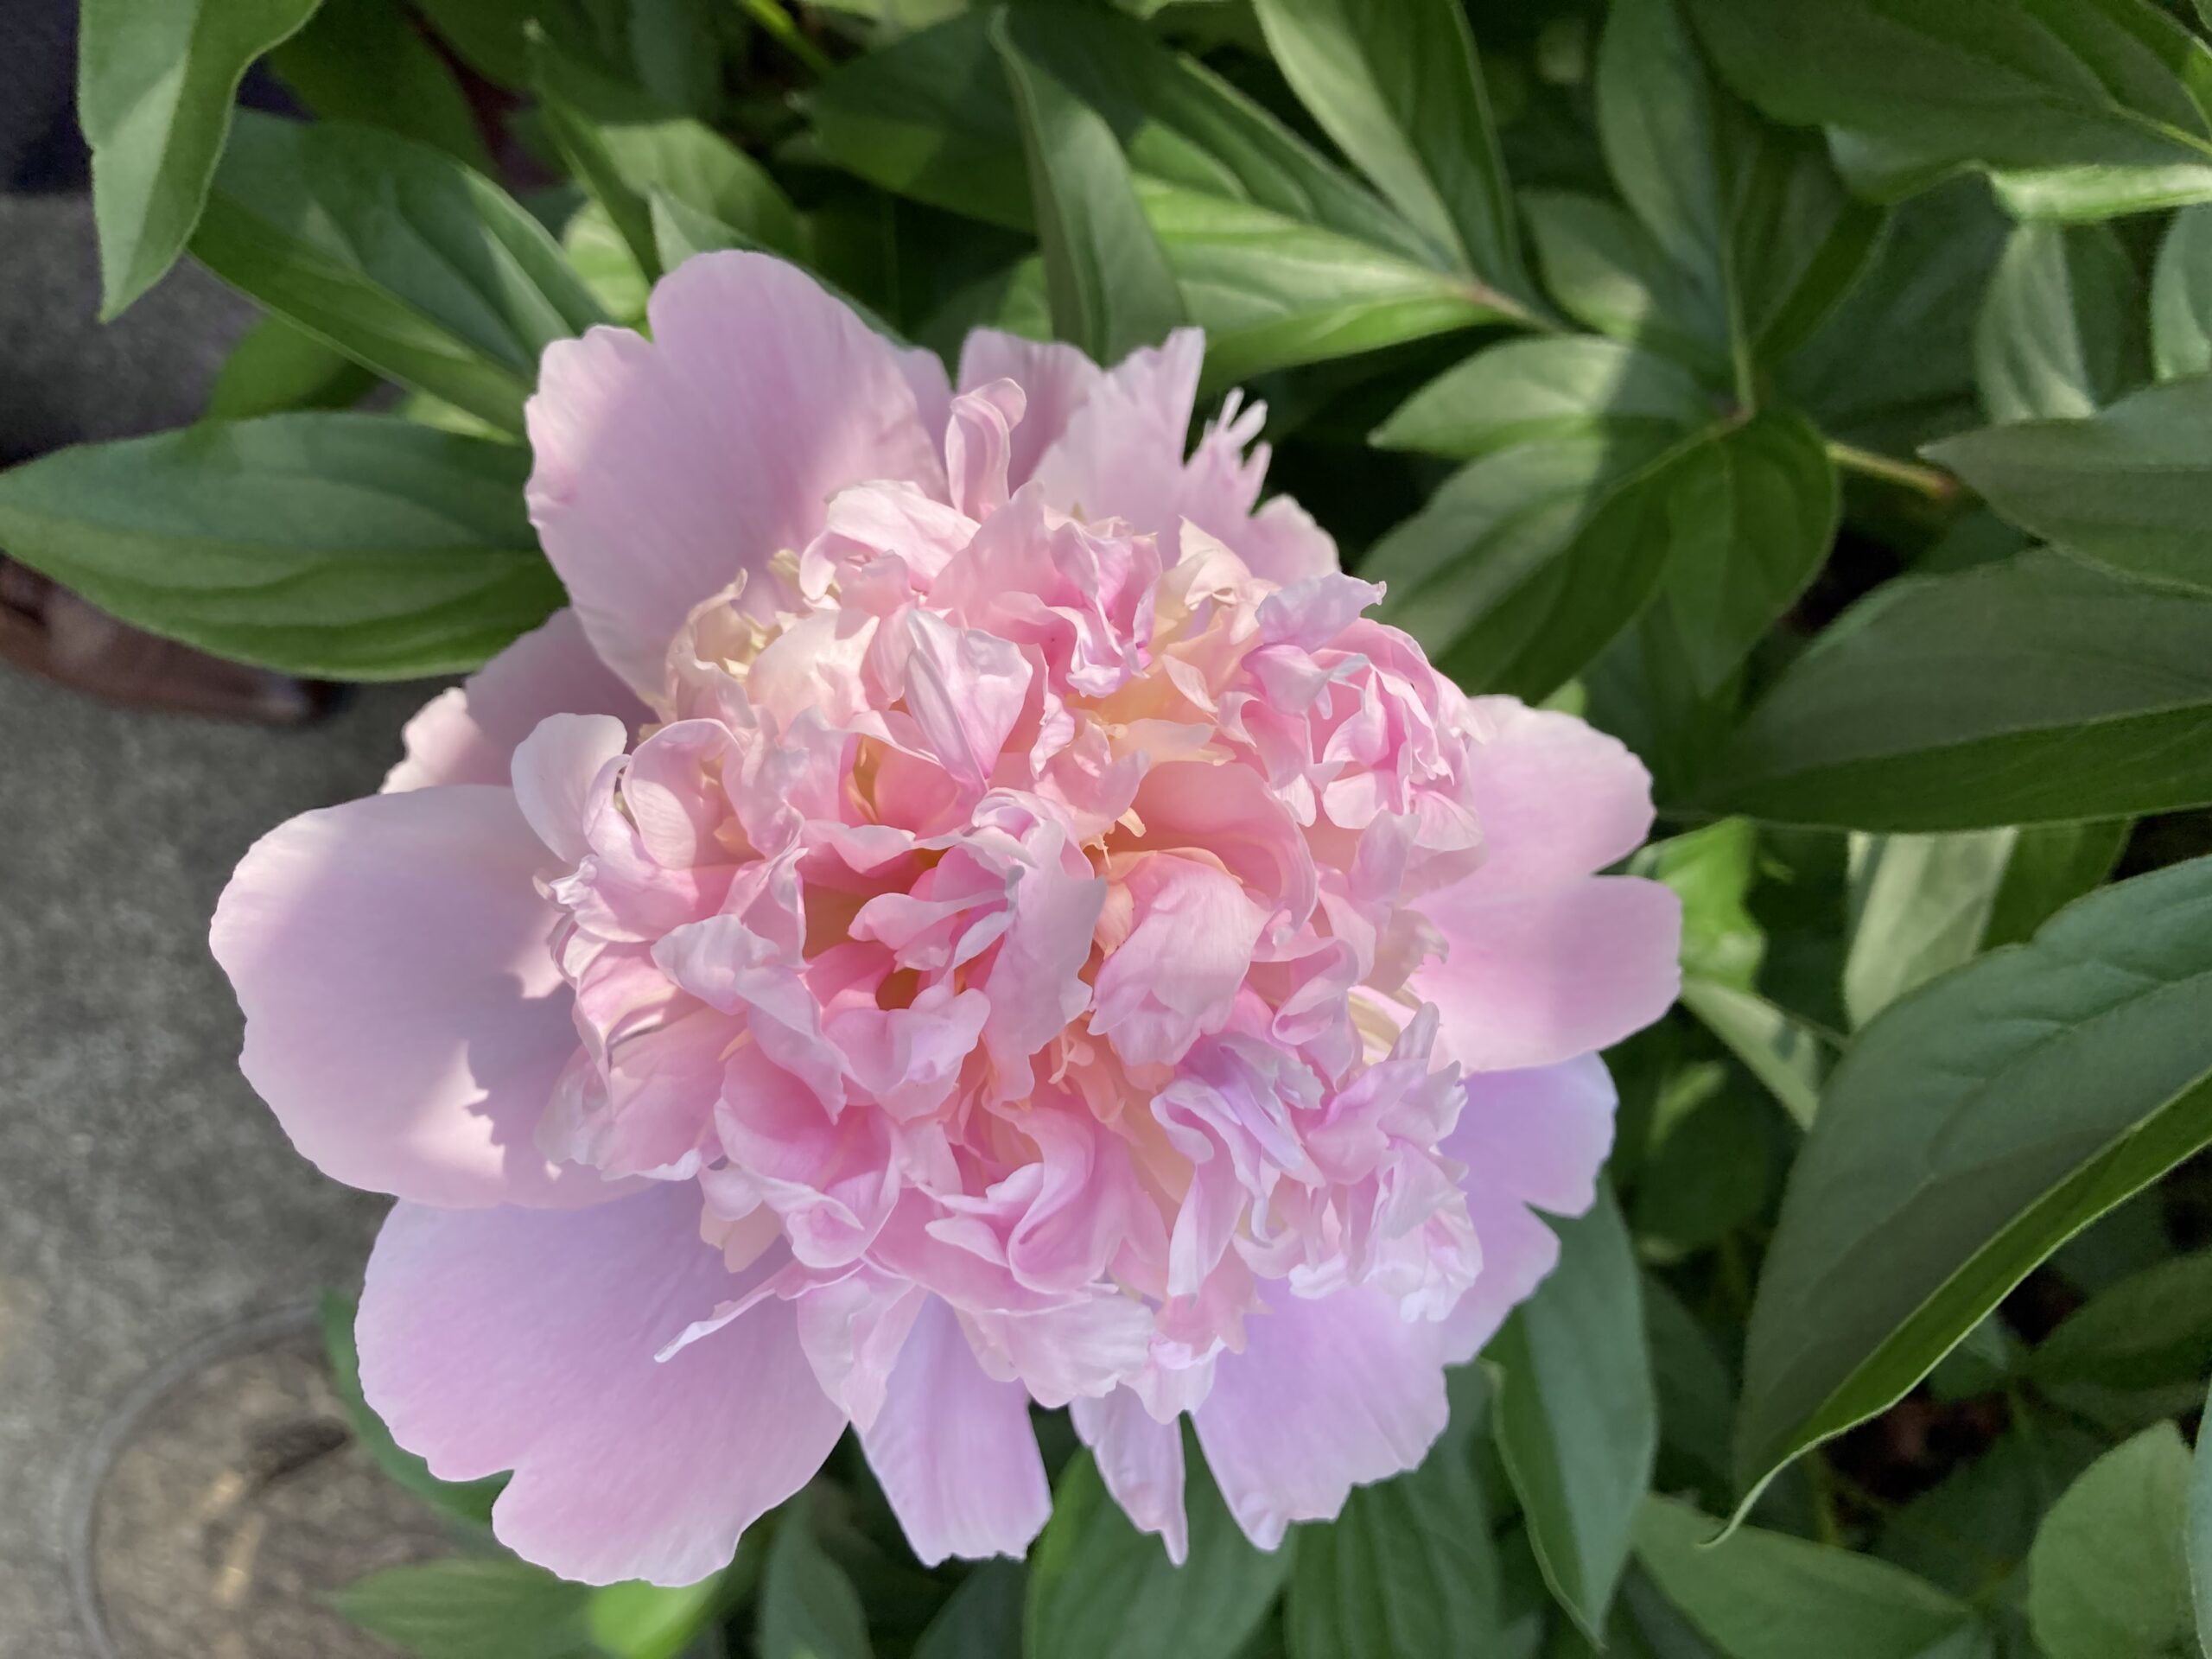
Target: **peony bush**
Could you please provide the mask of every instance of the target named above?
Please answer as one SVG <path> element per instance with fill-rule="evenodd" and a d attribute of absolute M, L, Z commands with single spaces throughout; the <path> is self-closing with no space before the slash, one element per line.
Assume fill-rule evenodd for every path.
<path fill-rule="evenodd" d="M 419 1655 L 1554 1656 L 2167 1659 L 2212 1639 L 2212 1479 L 2195 1460 L 2212 1331 L 2212 16 L 2157 0 L 1254 0 L 1250 3 L 257 0 L 174 36 L 160 6 L 89 4 L 80 87 L 111 309 L 188 252 L 262 305 L 198 424 L 0 474 L 0 547 L 138 624 L 243 660 L 336 680 L 438 678 L 379 794 L 305 812 L 245 851 L 211 930 L 243 1014 L 245 1078 L 321 1172 L 394 1200 L 359 1290 L 329 1303 L 333 1373 L 371 1452 L 455 1524 L 452 1558 L 372 1574 L 339 1594 L 351 1618 Z"/>

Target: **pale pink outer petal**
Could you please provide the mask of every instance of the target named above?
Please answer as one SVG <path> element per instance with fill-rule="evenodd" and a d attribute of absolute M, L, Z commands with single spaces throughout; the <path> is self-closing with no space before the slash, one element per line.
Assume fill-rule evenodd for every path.
<path fill-rule="evenodd" d="M 1470 704 L 1477 730 L 1485 734 L 1470 755 L 1471 798 L 1484 836 L 1484 863 L 1471 880 L 1492 892 L 1550 883 L 1594 873 L 1622 859 L 1643 843 L 1654 818 L 1649 776 L 1641 761 L 1620 741 L 1566 714 L 1530 709 L 1515 698 L 1486 696 Z"/>
<path fill-rule="evenodd" d="M 1188 1558 L 1188 1529 L 1184 1497 L 1185 1471 L 1179 1419 L 1163 1424 L 1152 1419 L 1132 1389 L 1122 1388 L 1102 1398 L 1077 1397 L 1070 1403 L 1072 1420 L 1080 1439 L 1090 1448 L 1106 1489 L 1139 1529 L 1161 1535 L 1169 1560 L 1180 1567 Z"/>
<path fill-rule="evenodd" d="M 892 1373 L 884 1402 L 873 1424 L 860 1433 L 863 1450 L 918 1560 L 932 1566 L 950 1556 L 1021 1555 L 1051 1516 L 1051 1493 L 1020 1383 L 994 1380 L 982 1371 L 949 1304 L 931 1296 L 916 1319 Z"/>
<path fill-rule="evenodd" d="M 698 1236 L 698 1197 L 690 1185 L 661 1185 L 588 1211 L 558 1214 L 505 1209 L 459 1212 L 399 1205 L 387 1220 L 370 1260 L 357 1326 L 364 1394 L 398 1440 L 445 1479 L 470 1479 L 514 1470 L 493 1510 L 493 1531 L 511 1549 L 564 1577 L 599 1584 L 634 1578 L 669 1586 L 698 1581 L 728 1561 L 745 1528 L 811 1478 L 841 1433 L 844 1419 L 823 1396 L 800 1346 L 790 1304 L 770 1298 L 725 1329 L 658 1363 L 654 1352 L 688 1322 L 747 1287 Z"/>
<path fill-rule="evenodd" d="M 1441 1050 L 1471 1071 L 1503 1071 L 1551 1065 L 1613 1043 L 1663 1015 L 1679 991 L 1680 899 L 1657 882 L 1629 877 L 1586 877 L 1525 891 L 1491 892 L 1478 874 L 1421 900 L 1421 909 L 1438 925 L 1448 946 L 1446 959 L 1423 967 L 1409 979 L 1410 989 L 1440 1009 Z"/>
<path fill-rule="evenodd" d="M 556 713 L 612 715 L 632 729 L 650 717 L 644 703 L 596 657 L 573 609 L 564 608 L 537 629 L 517 639 L 459 687 L 449 688 L 431 699 L 408 723 L 403 734 L 406 756 L 388 773 L 382 788 L 390 793 L 443 784 L 505 784 L 510 780 L 510 757 L 542 719 Z"/>
<path fill-rule="evenodd" d="M 766 255 L 732 251 L 696 256 L 658 283 L 648 304 L 653 339 L 606 327 L 549 347 L 525 416 L 537 462 L 525 493 L 547 555 L 569 589 L 587 633 L 609 665 L 642 695 L 659 690 L 667 647 L 693 607 L 745 572 L 752 575 L 746 602 L 760 615 L 772 610 L 778 585 L 766 572 L 778 552 L 802 550 L 823 525 L 829 498 L 847 486 L 874 479 L 912 481 L 941 499 L 945 487 L 937 446 L 897 353 L 798 269 Z"/>
<path fill-rule="evenodd" d="M 337 1180 L 418 1202 L 451 1206 L 593 1204 L 620 1192 L 593 1171 L 550 1166 L 534 1141 L 537 1121 L 577 1040 L 569 1016 L 570 997 L 547 944 L 558 914 L 533 883 L 554 864 L 504 787 L 459 785 L 372 797 L 297 817 L 260 839 L 241 861 L 217 906 L 210 941 L 247 1019 L 241 1067 L 302 1154 Z"/>
<path fill-rule="evenodd" d="M 1595 1201 L 1597 1177 L 1612 1144 L 1617 1091 L 1602 1059 L 1591 1053 L 1554 1065 L 1524 1071 L 1477 1074 L 1468 1079 L 1465 1105 L 1440 1150 L 1468 1168 L 1462 1184 L 1481 1249 L 1481 1268 L 1474 1284 L 1442 1323 L 1447 1359 L 1456 1363 L 1473 1358 L 1512 1309 L 1530 1294 L 1557 1262 L 1558 1236 L 1529 1210 L 1531 1205 L 1561 1216 L 1580 1216 Z"/>
<path fill-rule="evenodd" d="M 1355 1287 L 1311 1301 L 1293 1296 L 1281 1280 L 1262 1283 L 1270 1310 L 1247 1318 L 1245 1351 L 1217 1357 L 1212 1389 L 1192 1415 L 1209 1465 L 1234 1517 L 1255 1546 L 1272 1550 L 1294 1521 L 1334 1518 L 1354 1485 L 1369 1484 L 1417 1466 L 1448 1420 L 1440 1338 L 1435 1324 L 1402 1319 L 1395 1300 L 1370 1287 Z"/>
<path fill-rule="evenodd" d="M 1033 476 L 1044 454 L 1059 438 L 1074 415 L 1104 378 L 1104 372 L 1076 346 L 1061 342 L 1039 342 L 995 330 L 981 329 L 970 332 L 963 344 L 958 367 L 958 391 L 973 391 L 1000 378 L 1011 378 L 1021 386 L 1027 400 L 1025 414 L 1013 433 L 1008 472 L 1008 488 L 1018 489 Z"/>

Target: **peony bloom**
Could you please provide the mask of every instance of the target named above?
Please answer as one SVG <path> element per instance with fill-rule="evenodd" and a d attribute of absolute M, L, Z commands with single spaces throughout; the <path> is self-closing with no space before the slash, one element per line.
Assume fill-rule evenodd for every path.
<path fill-rule="evenodd" d="M 790 265 L 735 252 L 687 263 L 653 294 L 651 338 L 606 327 L 550 350 L 530 412 L 531 514 L 575 606 L 420 714 L 384 794 L 294 819 L 249 852 L 219 905 L 213 942 L 248 1018 L 243 1068 L 303 1153 L 335 1178 L 398 1198 L 371 1260 L 359 1326 L 364 1387 L 398 1440 L 451 1479 L 514 1471 L 494 1517 L 510 1547 L 572 1579 L 692 1581 L 725 1563 L 744 1527 L 806 1483 L 849 1423 L 922 1560 L 1023 1552 L 1050 1510 L 1029 1405 L 1067 1406 L 1119 1503 L 1180 1558 L 1185 1414 L 1238 1522 L 1262 1547 L 1419 1459 L 1446 1424 L 1445 1365 L 1467 1360 L 1553 1263 L 1554 1236 L 1530 1211 L 1580 1211 L 1609 1144 L 1614 1094 L 1594 1051 L 1658 1017 L 1675 993 L 1676 903 L 1654 883 L 1592 874 L 1637 845 L 1651 818 L 1646 774 L 1620 746 L 1569 717 L 1457 692 L 1405 634 L 1363 617 L 1381 590 L 1339 572 L 1332 543 L 1288 499 L 1261 505 L 1260 410 L 1230 404 L 1185 455 L 1203 342 L 1189 332 L 1103 372 L 1066 346 L 972 335 L 954 395 L 934 358 L 894 349 Z"/>

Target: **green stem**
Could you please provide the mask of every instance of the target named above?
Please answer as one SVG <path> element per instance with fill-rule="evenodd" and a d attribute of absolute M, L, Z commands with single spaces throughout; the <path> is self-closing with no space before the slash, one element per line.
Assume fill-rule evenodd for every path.
<path fill-rule="evenodd" d="M 1829 459 L 1840 468 L 1907 488 L 1935 502 L 1947 502 L 1955 498 L 1961 489 L 1957 480 L 1939 469 L 1885 455 L 1832 440 L 1826 445 Z"/>
<path fill-rule="evenodd" d="M 794 19 L 777 0 L 738 0 L 741 10 L 817 77 L 829 75 L 836 67 L 826 54 L 801 31 Z"/>

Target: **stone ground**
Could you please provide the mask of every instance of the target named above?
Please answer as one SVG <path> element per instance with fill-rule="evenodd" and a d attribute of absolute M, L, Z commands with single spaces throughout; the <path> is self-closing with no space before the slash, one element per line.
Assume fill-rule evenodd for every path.
<path fill-rule="evenodd" d="M 352 1448 L 296 1320 L 324 1286 L 353 1287 L 383 1205 L 323 1179 L 296 1155 L 235 1071 L 241 1020 L 206 945 L 207 918 L 231 867 L 257 835 L 292 813 L 371 791 L 396 754 L 398 727 L 425 694 L 420 686 L 368 690 L 321 727 L 286 733 L 110 709 L 30 682 L 0 665 L 0 1659 L 223 1659 L 388 1651 L 271 1608 L 270 1597 L 303 1605 L 356 1573 L 423 1548 Z M 17 454 L 73 438 L 156 429 L 188 418 L 245 313 L 196 272 L 172 281 L 115 329 L 92 332 L 90 233 L 80 198 L 0 198 L 0 444 Z M 105 1603 L 111 1640 L 103 1648 L 80 1616 L 89 1590 Z M 97 1510 L 88 1503 L 88 1473 L 107 1451 L 116 1471 Z M 97 1572 L 82 1558 L 97 1533 Z"/>

